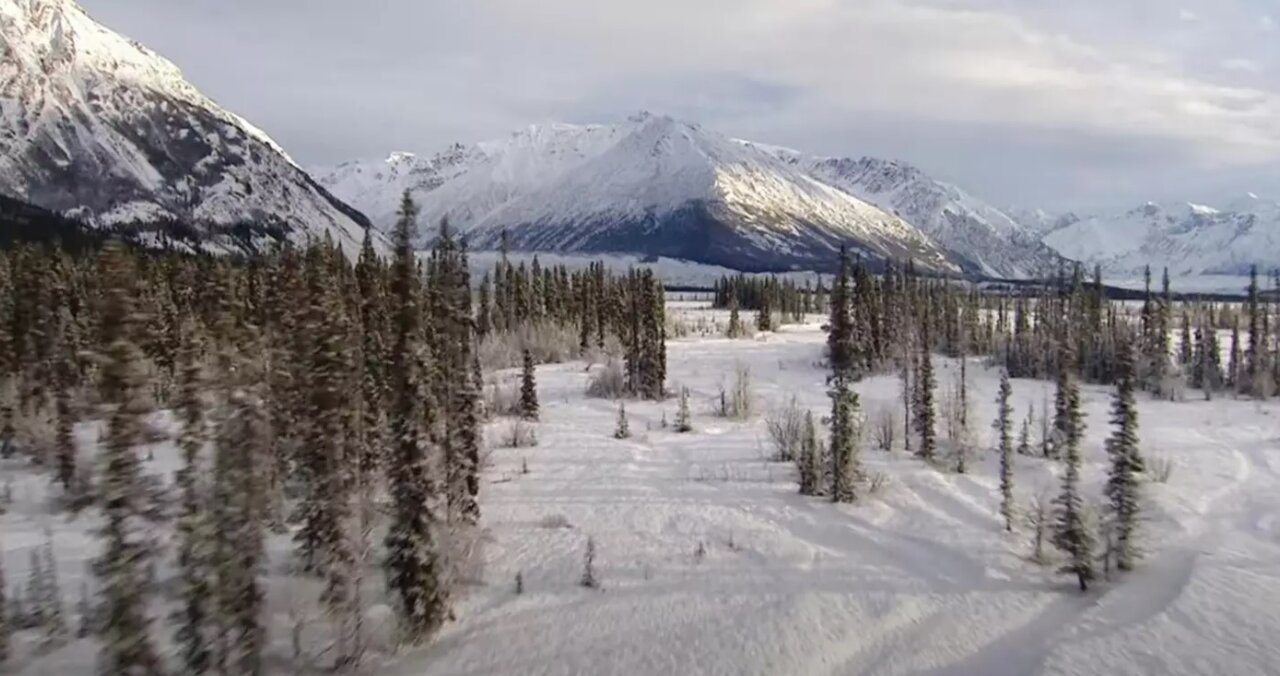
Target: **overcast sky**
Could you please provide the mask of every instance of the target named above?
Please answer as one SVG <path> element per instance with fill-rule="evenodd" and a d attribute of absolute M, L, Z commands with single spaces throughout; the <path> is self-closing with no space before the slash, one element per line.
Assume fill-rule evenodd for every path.
<path fill-rule="evenodd" d="M 432 154 L 449 143 L 498 138 L 526 124 L 551 121 L 614 122 L 642 109 L 688 119 L 732 135 L 828 155 L 873 155 L 905 159 L 999 204 L 1083 209 L 1177 198 L 1216 202 L 1250 191 L 1280 199 L 1280 0 L 286 0 L 80 0 L 97 19 L 169 57 L 206 93 L 267 131 L 304 165 L 381 156 L 396 149 Z"/>

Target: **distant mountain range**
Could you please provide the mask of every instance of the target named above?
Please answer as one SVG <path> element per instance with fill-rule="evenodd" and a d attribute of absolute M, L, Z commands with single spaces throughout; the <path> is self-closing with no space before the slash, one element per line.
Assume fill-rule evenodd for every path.
<path fill-rule="evenodd" d="M 323 186 L 368 214 L 380 228 L 392 224 L 401 194 L 407 189 L 421 206 L 424 221 L 433 223 L 446 216 L 480 247 L 495 246 L 505 231 L 514 248 L 549 251 L 634 253 L 679 258 L 749 270 L 829 269 L 842 243 L 873 260 L 910 257 L 927 270 L 1025 278 L 1056 267 L 1058 257 L 1015 220 L 953 186 L 934 180 L 910 165 L 867 158 L 859 160 L 813 157 L 788 149 L 729 138 L 698 124 L 642 112 L 617 125 L 548 125 L 527 127 L 504 139 L 451 148 L 430 158 L 397 152 L 382 160 L 356 161 L 314 171 Z"/>
<path fill-rule="evenodd" d="M 273 241 L 328 237 L 354 252 L 369 225 L 389 229 L 404 190 L 421 205 L 423 232 L 447 216 L 477 248 L 496 247 L 505 236 L 513 249 L 543 252 L 661 256 L 749 271 L 830 270 L 842 244 L 873 262 L 909 258 L 926 271 L 1024 279 L 1055 270 L 1068 258 L 1128 276 L 1147 264 L 1181 275 L 1243 273 L 1254 263 L 1266 269 L 1280 265 L 1280 204 L 1253 196 L 1220 209 L 1187 204 L 1168 207 L 1150 204 L 1126 212 L 1085 217 L 997 208 L 906 163 L 881 159 L 826 157 L 729 137 L 691 122 L 642 112 L 618 124 L 530 126 L 499 140 L 450 147 L 430 157 L 404 153 L 305 171 L 265 134 L 200 93 L 171 62 L 96 22 L 72 0 L 0 0 L 0 197 L 7 198 L 5 213 L 22 213 L 22 203 L 102 229 L 142 225 L 142 241 L 213 251 L 251 251 Z M 26 218 L 24 230 L 47 220 Z"/>

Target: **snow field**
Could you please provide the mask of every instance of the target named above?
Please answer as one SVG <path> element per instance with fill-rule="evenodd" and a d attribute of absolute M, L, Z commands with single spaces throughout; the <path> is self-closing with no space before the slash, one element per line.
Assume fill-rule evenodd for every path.
<path fill-rule="evenodd" d="M 460 588 L 456 616 L 432 645 L 370 664 L 370 671 L 395 676 L 479 674 L 915 674 L 976 675 L 1085 674 L 1270 675 L 1280 670 L 1280 509 L 1280 428 L 1275 403 L 1227 399 L 1160 402 L 1138 396 L 1143 454 L 1174 463 L 1167 483 L 1145 482 L 1144 560 L 1136 571 L 1080 595 L 1069 578 L 1029 561 L 1031 530 L 1005 534 L 1000 517 L 993 421 L 999 373 L 969 360 L 971 419 L 978 450 L 965 476 L 933 468 L 901 451 L 875 451 L 868 432 L 861 447 L 866 471 L 886 478 L 885 486 L 848 507 L 797 495 L 794 467 L 774 461 L 764 417 L 793 398 L 820 419 L 829 409 L 821 360 L 826 337 L 814 319 L 745 341 L 696 337 L 668 341 L 669 389 L 689 387 L 695 431 L 681 435 L 660 425 L 675 418 L 676 402 L 626 402 L 632 439 L 613 439 L 618 402 L 584 397 L 592 366 L 579 362 L 537 368 L 541 413 L 537 448 L 489 450 L 481 495 L 486 542 L 482 582 Z M 49 508 L 50 478 L 13 460 L 0 462 L 0 484 L 9 486 L 14 500 L 0 520 L 0 549 L 9 588 L 26 582 L 29 553 L 52 534 L 68 621 L 74 631 L 76 597 L 97 549 L 92 510 L 75 519 Z M 289 575 L 288 535 L 275 535 L 266 572 L 273 672 L 290 674 L 291 630 L 304 618 L 302 642 L 312 654 L 327 640 L 316 619 L 316 583 Z M 1110 388 L 1083 385 L 1085 498 L 1097 504 L 1105 474 Z M 91 674 L 96 643 L 83 639 L 34 659 L 34 631 L 17 637 L 18 674 Z M 750 369 L 757 412 L 749 421 L 729 421 L 711 415 L 721 387 L 730 388 L 739 365 Z M 1018 504 L 1058 492 L 1055 462 L 1019 456 L 1015 459 Z M 900 415 L 898 380 L 890 374 L 859 383 L 862 412 L 870 421 L 884 408 Z M 1014 380 L 1015 432 L 1030 407 L 1052 400 L 1052 383 Z M 179 462 L 172 443 L 157 443 L 146 469 L 171 481 Z M 727 314 L 676 302 L 668 314 L 688 322 L 725 322 Z M 587 538 L 595 539 L 598 591 L 580 586 Z M 959 362 L 936 357 L 940 391 L 954 384 Z M 387 608 L 369 610 L 376 646 L 390 630 Z M 95 424 L 76 430 L 86 457 L 98 439 Z M 152 630 L 166 641 L 172 630 L 158 612 Z M 162 585 L 171 575 L 171 548 L 159 570 Z M 509 422 L 497 419 L 487 429 L 492 442 Z M 380 589 L 380 573 L 370 570 L 371 589 Z M 157 425 L 168 430 L 173 423 L 162 413 Z M 515 380 L 511 369 L 489 377 Z"/>

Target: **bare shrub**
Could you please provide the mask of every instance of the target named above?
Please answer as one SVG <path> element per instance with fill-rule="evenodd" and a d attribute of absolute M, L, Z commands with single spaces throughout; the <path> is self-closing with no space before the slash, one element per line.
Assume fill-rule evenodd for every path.
<path fill-rule="evenodd" d="M 486 391 L 485 404 L 485 409 L 491 417 L 515 417 L 520 415 L 520 394 L 518 384 L 514 380 L 510 381 L 494 381 Z"/>
<path fill-rule="evenodd" d="M 554 513 L 543 517 L 539 522 L 539 527 L 547 529 L 569 529 L 573 527 L 565 515 L 558 513 Z"/>
<path fill-rule="evenodd" d="M 878 409 L 873 419 L 872 428 L 872 438 L 877 448 L 886 452 L 892 451 L 898 438 L 900 426 L 898 416 L 894 408 L 886 406 Z"/>
<path fill-rule="evenodd" d="M 1043 492 L 1033 498 L 1024 513 L 1028 525 L 1032 531 L 1031 543 L 1032 547 L 1031 561 L 1044 566 L 1048 561 L 1045 549 L 1048 533 L 1052 520 L 1052 503 L 1047 493 Z"/>
<path fill-rule="evenodd" d="M 452 524 L 444 530 L 442 546 L 447 581 L 454 584 L 471 585 L 483 584 L 485 554 L 484 550 L 485 538 L 482 529 L 472 526 Z"/>
<path fill-rule="evenodd" d="M 586 390 L 586 396 L 595 398 L 616 399 L 622 398 L 626 393 L 625 375 L 621 363 L 615 359 L 610 359 L 604 366 L 596 370 L 590 377 Z"/>
<path fill-rule="evenodd" d="M 794 395 L 786 406 L 771 411 L 766 417 L 766 427 L 775 450 L 773 457 L 774 461 L 787 462 L 794 460 L 799 454 L 800 448 L 804 435 L 804 412 L 800 408 Z"/>
<path fill-rule="evenodd" d="M 749 368 L 739 364 L 736 369 L 733 385 L 722 399 L 723 417 L 735 420 L 748 420 L 754 412 L 754 398 L 751 385 L 751 376 Z"/>
<path fill-rule="evenodd" d="M 873 495 L 881 493 L 889 484 L 890 480 L 888 475 L 882 472 L 871 472 L 866 476 L 867 484 L 867 493 Z"/>
<path fill-rule="evenodd" d="M 1174 470 L 1175 462 L 1167 456 L 1159 454 L 1155 454 L 1145 457 L 1145 469 L 1147 474 L 1151 480 L 1161 484 L 1168 483 Z"/>
<path fill-rule="evenodd" d="M 517 418 L 509 421 L 502 430 L 499 442 L 500 448 L 523 448 L 534 447 L 538 445 L 538 440 L 534 428 L 527 422 Z"/>
<path fill-rule="evenodd" d="M 579 357 L 579 336 L 575 327 L 544 322 L 521 327 L 515 331 L 495 332 L 488 334 L 479 344 L 478 357 L 484 370 L 494 370 L 518 367 L 522 362 L 524 349 L 528 349 L 537 363 L 562 363 Z"/>

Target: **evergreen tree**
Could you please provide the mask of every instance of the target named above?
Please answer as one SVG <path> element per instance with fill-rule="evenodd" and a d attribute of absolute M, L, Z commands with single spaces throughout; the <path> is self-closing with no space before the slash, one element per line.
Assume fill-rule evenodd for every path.
<path fill-rule="evenodd" d="M 1000 512 L 1005 521 L 1006 531 L 1012 532 L 1015 513 L 1015 504 L 1013 490 L 1013 446 L 1011 432 L 1013 411 L 1010 402 L 1012 391 L 1007 372 L 1002 372 L 997 402 L 998 408 L 998 416 L 994 426 L 997 431 L 1000 457 L 1000 483 L 1001 499 Z M 1024 421 L 1023 431 L 1025 435 L 1027 427 Z"/>
<path fill-rule="evenodd" d="M 831 498 L 834 502 L 851 503 L 858 498 L 857 486 L 862 480 L 859 452 L 860 431 L 857 420 L 859 404 L 857 393 L 853 391 L 846 376 L 838 375 L 833 382 L 828 394 L 832 400 L 831 444 L 832 476 Z"/>
<path fill-rule="evenodd" d="M 417 207 L 405 193 L 393 237 L 395 250 L 391 292 L 394 315 L 390 404 L 390 423 L 393 451 L 388 461 L 388 485 L 391 498 L 391 523 L 386 536 L 384 564 L 387 575 L 387 588 L 395 598 L 395 606 L 405 640 L 415 644 L 425 641 L 439 628 L 449 614 L 449 596 L 442 579 L 442 564 L 436 540 L 437 521 L 432 508 L 434 486 L 428 473 L 429 439 L 424 422 L 430 418 L 429 390 L 424 382 L 426 353 L 421 342 L 419 289 L 412 240 L 416 225 Z"/>
<path fill-rule="evenodd" d="M 1069 561 L 1060 571 L 1076 575 L 1081 591 L 1087 591 L 1088 583 L 1094 579 L 1094 560 L 1095 538 L 1086 520 L 1085 507 L 1080 491 L 1081 440 L 1084 429 L 1078 388 L 1071 376 L 1069 350 L 1063 348 L 1060 369 L 1064 375 L 1060 378 L 1059 387 L 1064 388 L 1065 414 L 1061 431 L 1063 435 L 1061 453 L 1065 468 L 1060 495 L 1055 499 L 1056 508 L 1053 535 L 1053 543 L 1069 556 Z"/>
<path fill-rule="evenodd" d="M 204 383 L 194 325 L 188 324 L 182 332 L 184 338 L 180 356 L 179 387 L 175 409 L 182 426 L 178 442 L 183 455 L 183 466 L 176 474 L 176 483 L 180 492 L 180 513 L 177 524 L 177 559 L 180 607 L 172 616 L 176 625 L 174 639 L 184 671 L 191 674 L 205 674 L 211 666 L 208 638 L 211 597 L 210 578 L 212 574 L 209 549 L 211 535 L 207 527 L 206 502 L 199 480 L 205 473 L 200 456 L 205 445 L 205 414 L 201 394 Z"/>
<path fill-rule="evenodd" d="M 266 629 L 260 618 L 266 597 L 259 578 L 264 558 L 263 509 L 265 503 L 254 460 L 263 456 L 270 439 L 262 404 L 250 393 L 237 388 L 230 392 L 226 404 L 228 408 L 216 431 L 212 520 L 216 536 L 212 563 L 216 573 L 216 632 L 214 662 L 217 671 L 255 676 L 264 672 L 263 653 L 267 643 Z"/>
<path fill-rule="evenodd" d="M 800 486 L 799 490 L 801 495 L 818 495 L 820 491 L 820 464 L 821 460 L 815 423 L 811 410 L 805 415 L 805 423 L 798 460 L 798 464 L 800 479 Z"/>
<path fill-rule="evenodd" d="M 4 571 L 3 556 L 0 556 L 0 669 L 6 669 L 10 656 L 10 642 L 14 629 L 11 620 L 11 609 L 8 602 L 6 580 Z M 4 330 L 0 328 L 0 334 Z M 1 546 L 0 551 L 4 551 Z"/>
<path fill-rule="evenodd" d="M 761 294 L 756 321 L 757 330 L 761 332 L 769 332 L 774 330 L 774 322 L 771 304 L 770 294 L 766 290 Z"/>
<path fill-rule="evenodd" d="M 1119 369 L 1111 421 L 1114 427 L 1111 437 L 1107 440 L 1106 447 L 1111 460 L 1105 491 L 1108 501 L 1112 531 L 1115 537 L 1114 548 L 1117 566 L 1122 571 L 1131 570 L 1137 558 L 1138 518 L 1141 508 L 1141 495 L 1140 474 L 1145 468 L 1138 446 L 1138 424 L 1136 408 L 1133 359 L 1128 345 L 1121 347 Z"/>
<path fill-rule="evenodd" d="M 693 428 L 689 403 L 689 392 L 687 388 L 682 387 L 680 391 L 678 402 L 678 408 L 675 423 L 675 431 L 678 433 L 686 433 L 691 432 Z"/>
<path fill-rule="evenodd" d="M 728 305 L 730 312 L 729 321 L 726 334 L 729 339 L 738 339 L 743 334 L 739 310 L 739 304 L 737 288 L 731 283 L 728 288 Z"/>
<path fill-rule="evenodd" d="M 537 421 L 540 415 L 535 376 L 535 370 L 534 361 L 530 350 L 526 348 L 523 352 L 523 361 L 521 381 L 520 410 L 521 418 L 528 421 Z"/>
<path fill-rule="evenodd" d="M 930 353 L 926 342 L 920 353 L 916 376 L 915 427 L 918 436 L 919 446 L 916 452 L 917 456 L 927 461 L 932 461 L 936 453 L 936 434 L 933 395 L 936 384 Z"/>
<path fill-rule="evenodd" d="M 1017 454 L 1027 456 L 1031 455 L 1030 430 L 1032 418 L 1034 412 L 1032 409 L 1024 420 L 1020 429 L 1017 448 Z"/>
<path fill-rule="evenodd" d="M 631 434 L 629 429 L 629 425 L 624 403 L 620 403 L 614 435 L 614 438 L 621 440 L 630 438 Z"/>
<path fill-rule="evenodd" d="M 41 639 L 41 650 L 51 650 L 64 644 L 69 632 L 64 614 L 62 593 L 57 572 L 57 565 L 53 550 L 52 538 L 46 540 L 41 552 L 42 559 L 39 601 L 43 618 L 43 635 Z"/>
<path fill-rule="evenodd" d="M 109 405 L 105 435 L 102 441 L 100 478 L 97 487 L 104 518 L 98 534 L 103 547 L 94 567 L 100 582 L 102 620 L 99 624 L 101 643 L 99 667 L 104 674 L 161 674 L 161 664 L 151 639 L 148 606 L 152 593 L 151 571 L 155 555 L 155 545 L 148 537 L 149 493 L 143 480 L 137 448 L 142 442 L 144 419 L 150 411 L 144 396 L 144 384 L 139 364 L 141 356 L 134 340 L 136 328 L 143 319 L 135 310 L 134 274 L 122 245 L 110 244 L 103 254 L 103 278 L 106 285 L 100 332 L 105 347 L 101 375 L 102 398 Z"/>

